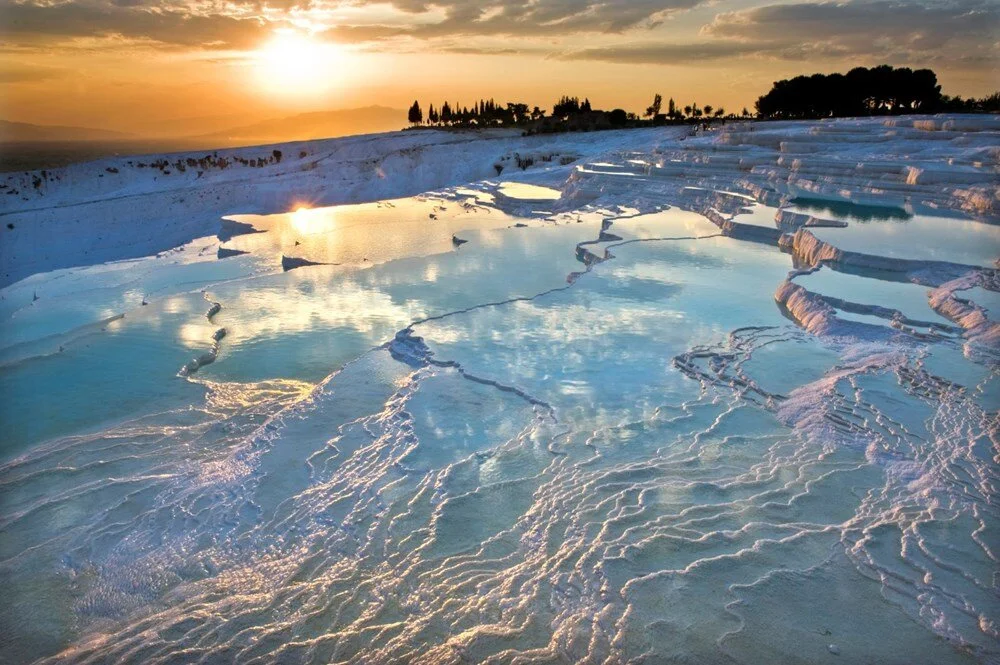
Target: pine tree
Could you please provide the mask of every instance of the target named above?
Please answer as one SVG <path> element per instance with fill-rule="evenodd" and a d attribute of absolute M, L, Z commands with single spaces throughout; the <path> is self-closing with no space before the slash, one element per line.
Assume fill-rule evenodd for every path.
<path fill-rule="evenodd" d="M 580 103 L 578 97 L 571 97 L 563 95 L 554 106 L 552 116 L 558 119 L 562 119 L 575 114 L 581 111 Z"/>
<path fill-rule="evenodd" d="M 410 123 L 414 125 L 419 125 L 423 120 L 423 114 L 420 108 L 418 101 L 415 100 L 413 104 L 410 108 L 408 114 L 408 118 Z"/>

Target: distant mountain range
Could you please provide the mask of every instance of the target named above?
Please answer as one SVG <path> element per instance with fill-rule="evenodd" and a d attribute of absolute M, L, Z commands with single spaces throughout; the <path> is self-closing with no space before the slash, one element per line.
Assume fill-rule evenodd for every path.
<path fill-rule="evenodd" d="M 6 142 L 21 141 L 101 141 L 130 140 L 138 138 L 134 135 L 122 132 L 84 127 L 70 126 L 38 125 L 28 123 L 0 120 L 0 141 Z"/>
<path fill-rule="evenodd" d="M 305 113 L 287 117 L 268 120 L 193 137 L 199 139 L 218 139 L 227 144 L 240 143 L 244 144 L 291 141 L 393 131 L 404 128 L 407 124 L 407 114 L 405 110 L 379 106 L 370 106 L 361 108 Z"/>
<path fill-rule="evenodd" d="M 0 142 L 127 141 L 175 140 L 187 143 L 192 141 L 220 147 L 324 138 L 399 130 L 407 125 L 406 111 L 382 106 L 314 112 L 266 120 L 203 134 L 164 137 L 143 135 L 86 127 L 39 125 L 29 123 L 0 120 Z"/>

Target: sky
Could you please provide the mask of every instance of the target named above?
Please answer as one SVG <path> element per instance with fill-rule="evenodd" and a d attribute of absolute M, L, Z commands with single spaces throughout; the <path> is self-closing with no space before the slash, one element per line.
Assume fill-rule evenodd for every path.
<path fill-rule="evenodd" d="M 843 0 L 832 2 L 785 0 L 393 0 L 0 0 L 0 118 L 39 124 L 78 125 L 152 135 L 178 135 L 214 131 L 227 126 L 310 111 L 378 105 L 405 108 L 414 100 L 468 103 L 483 97 L 549 107 L 562 93 L 589 97 L 596 108 L 620 107 L 641 113 L 656 92 L 683 105 L 693 102 L 738 111 L 768 90 L 773 81 L 803 73 L 842 71 L 861 65 L 887 64 L 935 69 L 945 93 L 981 97 L 1000 87 L 1000 0 Z"/>

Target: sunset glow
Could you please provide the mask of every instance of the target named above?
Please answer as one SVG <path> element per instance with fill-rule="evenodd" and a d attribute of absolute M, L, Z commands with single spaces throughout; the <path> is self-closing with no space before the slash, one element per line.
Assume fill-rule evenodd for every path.
<path fill-rule="evenodd" d="M 257 84 L 266 92 L 285 97 L 321 97 L 338 86 L 337 72 L 343 65 L 343 55 L 335 43 L 321 42 L 307 34 L 299 32 L 279 32 L 253 54 L 253 68 Z"/>
<path fill-rule="evenodd" d="M 299 233 L 307 234 L 314 230 L 314 226 L 315 216 L 312 209 L 306 206 L 299 206 L 289 215 L 293 226 Z"/>
<path fill-rule="evenodd" d="M 443 0 L 433 3 L 314 0 L 304 3 L 219 3 L 197 0 L 162 3 L 0 0 L 0 118 L 10 121 L 111 130 L 141 138 L 196 136 L 301 113 L 380 106 L 404 112 L 414 99 L 469 103 L 490 97 L 549 108 L 561 94 L 588 96 L 597 108 L 642 112 L 656 91 L 682 105 L 707 104 L 735 111 L 748 107 L 777 80 L 809 72 L 831 72 L 883 63 L 914 68 L 932 67 L 948 95 L 981 96 L 990 93 L 1000 73 L 997 8 L 986 0 L 933 3 L 928 0 L 827 2 L 762 0 L 538 1 L 528 2 Z"/>

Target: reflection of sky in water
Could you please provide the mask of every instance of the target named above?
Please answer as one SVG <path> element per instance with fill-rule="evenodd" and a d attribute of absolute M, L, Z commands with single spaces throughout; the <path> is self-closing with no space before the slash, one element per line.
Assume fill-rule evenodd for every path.
<path fill-rule="evenodd" d="M 561 198 L 561 192 L 555 189 L 531 184 L 507 181 L 502 183 L 499 188 L 499 192 L 508 197 L 517 199 L 534 200 L 556 200 Z"/>
<path fill-rule="evenodd" d="M 983 266 L 991 266 L 1000 253 L 1000 226 L 951 217 L 941 217 L 922 215 L 915 215 L 908 220 L 874 221 L 862 223 L 852 222 L 845 228 L 814 228 L 809 230 L 819 238 L 844 250 L 897 258 L 941 261 Z"/>
<path fill-rule="evenodd" d="M 894 282 L 837 272 L 828 268 L 822 268 L 814 273 L 797 276 L 794 281 L 812 292 L 863 305 L 876 305 L 901 311 L 903 315 L 914 320 L 952 325 L 951 321 L 939 315 L 930 308 L 928 300 L 929 287 L 905 282 Z"/>
<path fill-rule="evenodd" d="M 822 199 L 811 199 L 803 197 L 798 197 L 791 200 L 789 209 L 795 212 L 800 212 L 824 218 L 831 218 L 846 221 L 864 222 L 871 221 L 904 221 L 909 219 L 913 216 L 902 209 L 893 207 L 864 205 L 848 201 L 838 201 Z"/>
<path fill-rule="evenodd" d="M 470 229 L 507 227 L 515 222 L 499 209 L 479 206 L 463 197 L 456 200 L 432 198 L 412 198 L 362 204 L 298 210 L 288 213 L 262 216 L 254 215 L 235 215 L 230 218 L 268 232 L 235 237 L 226 244 L 227 248 L 265 255 L 272 254 L 277 262 L 281 255 L 305 259 L 315 262 L 357 265 L 411 256 L 422 256 L 450 251 L 452 247 L 452 235 Z"/>
<path fill-rule="evenodd" d="M 973 288 L 955 292 L 956 297 L 970 300 L 980 306 L 985 308 L 988 312 L 992 320 L 1000 320 L 1000 293 L 984 289 L 980 287 Z"/>
<path fill-rule="evenodd" d="M 43 631 L 16 621 L 20 661 L 48 652 L 113 663 L 157 640 L 152 649 L 225 661 L 244 634 L 260 660 L 370 660 L 372 648 L 385 648 L 386 662 L 455 657 L 478 662 L 574 635 L 566 660 L 600 660 L 590 644 L 611 657 L 717 662 L 721 645 L 752 663 L 826 658 L 832 642 L 850 659 L 896 662 L 914 652 L 934 663 L 962 662 L 967 654 L 934 634 L 911 605 L 886 603 L 879 579 L 913 592 L 991 607 L 992 561 L 977 543 L 982 521 L 996 523 L 986 489 L 965 478 L 988 478 L 993 458 L 967 444 L 986 430 L 976 405 L 996 392 L 971 390 L 985 373 L 955 346 L 848 346 L 807 335 L 782 316 L 772 294 L 792 266 L 790 256 L 768 245 L 731 240 L 701 216 L 674 209 L 615 221 L 609 232 L 623 239 L 595 242 L 610 210 L 591 208 L 513 229 L 515 217 L 477 207 L 467 191 L 428 197 L 252 218 L 269 233 L 237 237 L 226 245 L 258 253 L 216 262 L 212 242 L 198 260 L 153 259 L 44 276 L 7 292 L 4 327 L 22 331 L 18 343 L 66 342 L 65 351 L 3 366 L 3 460 L 60 433 L 82 433 L 0 469 L 0 500 L 19 516 L 4 525 L 0 561 L 32 556 L 8 581 L 0 622 L 30 610 L 48 618 Z M 923 288 L 823 270 L 796 280 L 818 293 L 901 310 L 913 318 L 935 320 Z M 227 328 L 218 360 L 187 380 L 175 376 L 180 366 L 209 347 L 216 328 Z M 915 359 L 971 389 L 934 394 L 941 384 L 893 368 Z M 415 319 L 440 315 L 394 341 L 397 358 L 416 358 L 428 348 L 442 364 L 416 367 L 394 359 L 384 345 Z M 347 264 L 280 271 L 275 258 L 282 253 Z M 123 311 L 125 318 L 70 341 L 65 332 L 106 313 Z M 614 256 L 586 273 L 574 250 L 583 241 L 595 256 Z M 856 223 L 856 229 L 912 229 L 914 221 Z M 833 410 L 860 425 L 846 434 L 831 426 Z M 933 241 L 930 235 L 901 235 L 900 248 Z M 946 553 L 948 569 L 913 551 Z M 213 300 L 223 305 L 211 322 L 204 315 Z M 853 230 L 816 230 L 847 240 Z M 450 235 L 458 230 L 468 243 L 456 249 Z M 939 602 L 953 621 L 969 618 Z M 782 393 L 769 404 L 758 388 Z M 947 505 L 945 528 L 934 511 Z"/>
<path fill-rule="evenodd" d="M 760 204 L 748 204 L 747 205 L 751 210 L 747 213 L 737 214 L 734 218 L 735 222 L 774 229 L 778 228 L 775 221 L 775 215 L 778 209 Z"/>

